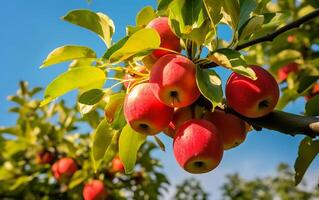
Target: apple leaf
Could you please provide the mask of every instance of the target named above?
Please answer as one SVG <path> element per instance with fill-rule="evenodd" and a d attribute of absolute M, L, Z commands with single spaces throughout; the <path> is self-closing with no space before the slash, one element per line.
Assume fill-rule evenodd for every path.
<path fill-rule="evenodd" d="M 202 1 L 196 1 L 180 0 L 176 0 L 169 4 L 169 19 L 177 21 L 179 25 L 178 31 L 182 34 L 188 34 L 194 29 L 201 27 L 205 20 L 206 16 L 205 14 L 206 14 L 203 3 Z"/>
<path fill-rule="evenodd" d="M 244 41 L 250 38 L 253 33 L 260 29 L 263 24 L 264 20 L 264 16 L 262 15 L 256 15 L 258 16 L 254 16 L 250 19 L 240 28 L 239 33 L 239 41 Z"/>
<path fill-rule="evenodd" d="M 128 39 L 123 46 L 113 53 L 110 57 L 110 61 L 113 62 L 117 62 L 122 61 L 131 57 L 137 54 L 147 52 L 151 50 L 159 48 L 160 44 L 160 37 L 156 30 L 151 28 L 146 28 L 140 30 L 136 32 L 128 38 Z"/>
<path fill-rule="evenodd" d="M 209 100 L 213 104 L 213 108 L 215 108 L 218 104 L 222 102 L 223 96 L 222 86 L 222 82 L 220 78 L 216 72 L 212 70 L 206 69 L 201 69 L 198 65 L 197 67 L 196 74 L 196 78 L 197 84 L 202 95 Z"/>
<path fill-rule="evenodd" d="M 222 1 L 223 13 L 223 21 L 228 24 L 235 30 L 237 30 L 238 25 L 240 18 L 240 5 L 238 0 L 225 0 L 227 1 Z"/>
<path fill-rule="evenodd" d="M 119 140 L 119 156 L 124 165 L 125 171 L 127 174 L 132 173 L 133 170 L 136 162 L 138 150 L 145 141 L 147 137 L 146 135 L 143 135 L 137 132 L 131 128 L 129 124 L 127 124 L 122 130 Z"/>
<path fill-rule="evenodd" d="M 60 75 L 48 85 L 44 93 L 44 99 L 41 103 L 41 107 L 49 103 L 56 98 L 63 95 L 68 92 L 75 89 L 79 89 L 88 90 L 96 88 L 100 88 L 104 85 L 106 78 L 104 71 L 95 67 L 79 67 L 68 71 Z"/>
<path fill-rule="evenodd" d="M 160 16 L 165 15 L 167 15 L 167 11 L 169 4 L 174 0 L 157 0 L 157 11 Z"/>
<path fill-rule="evenodd" d="M 116 133 L 116 131 L 112 129 L 108 123 L 104 118 L 97 127 L 93 136 L 92 155 L 94 166 L 95 171 L 97 170 L 108 148 L 111 143 L 112 139 Z"/>
<path fill-rule="evenodd" d="M 306 171 L 311 163 L 318 154 L 319 152 L 319 140 L 313 140 L 309 137 L 305 137 L 300 143 L 299 147 L 298 156 L 295 162 L 294 169 L 295 167 L 295 185 L 298 185 L 301 181 Z"/>
<path fill-rule="evenodd" d="M 299 93 L 301 93 L 308 89 L 313 84 L 319 79 L 319 75 L 305 75 L 307 76 L 302 76 L 300 80 L 299 85 L 297 91 Z"/>
<path fill-rule="evenodd" d="M 51 65 L 57 64 L 62 62 L 69 61 L 82 58 L 96 58 L 96 54 L 93 50 L 89 48 L 84 46 L 67 45 L 65 46 L 59 47 L 53 50 L 47 57 L 44 61 L 40 68 L 44 68 Z"/>
<path fill-rule="evenodd" d="M 222 1 L 215 1 L 207 0 L 203 0 L 204 5 L 207 13 L 208 13 L 209 17 L 213 24 L 215 24 L 215 25 L 219 23 L 223 16 L 221 10 L 222 12 Z"/>
<path fill-rule="evenodd" d="M 79 100 L 78 99 L 79 103 L 81 103 L 87 105 L 93 105 L 99 102 L 103 98 L 104 94 L 105 94 L 103 90 L 99 89 L 93 89 L 88 91 L 87 91 L 80 95 Z"/>
<path fill-rule="evenodd" d="M 87 175 L 86 171 L 82 170 L 77 170 L 72 176 L 70 181 L 68 185 L 68 189 L 72 189 L 84 182 L 87 178 L 88 175 Z"/>
<path fill-rule="evenodd" d="M 219 49 L 213 52 L 212 53 L 208 58 L 209 59 L 219 65 L 232 70 L 237 73 L 252 79 L 255 80 L 257 79 L 255 72 L 249 67 L 247 66 L 246 62 L 241 54 L 237 51 L 231 49 L 225 48 L 221 49 Z"/>
<path fill-rule="evenodd" d="M 240 6 L 240 12 L 238 28 L 240 29 L 245 22 L 249 19 L 252 11 L 257 7 L 257 3 L 256 0 L 239 0 Z"/>
<path fill-rule="evenodd" d="M 154 10 L 151 6 L 147 6 L 145 7 L 137 14 L 136 19 L 136 25 L 140 27 L 144 27 L 152 20 L 157 17 L 157 15 Z"/>
<path fill-rule="evenodd" d="M 121 109 L 122 106 L 123 108 L 123 105 L 125 97 L 125 93 L 115 93 L 117 94 L 110 95 L 108 99 L 107 103 L 104 110 L 105 110 L 105 114 L 106 118 L 110 123 L 114 122 L 114 121 L 118 116 Z M 124 121 L 125 123 L 125 120 Z"/>
<path fill-rule="evenodd" d="M 107 50 L 103 56 L 103 58 L 108 60 L 112 54 L 118 50 L 123 47 L 124 43 L 125 44 L 129 37 L 127 36 L 123 38 L 113 45 Z"/>
<path fill-rule="evenodd" d="M 307 102 L 305 106 L 305 114 L 309 116 L 315 116 L 319 115 L 319 105 L 318 107 L 319 101 L 319 95 L 317 95 L 315 96 L 309 100 Z"/>
<path fill-rule="evenodd" d="M 99 35 L 99 36 L 105 43 L 107 47 L 111 47 L 111 39 L 115 29 L 113 21 L 106 15 L 102 13 L 96 13 L 89 10 L 74 10 L 67 13 L 67 15 L 62 17 L 64 20 L 87 29 Z"/>

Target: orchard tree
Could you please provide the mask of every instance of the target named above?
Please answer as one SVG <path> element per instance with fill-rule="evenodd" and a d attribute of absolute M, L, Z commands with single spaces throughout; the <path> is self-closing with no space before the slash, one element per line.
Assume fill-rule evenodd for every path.
<path fill-rule="evenodd" d="M 315 88 L 318 77 L 318 37 L 319 11 L 317 2 L 309 0 L 296 1 L 244 0 L 215 1 L 203 0 L 196 1 L 180 0 L 159 0 L 156 9 L 149 6 L 142 9 L 136 16 L 136 25 L 126 26 L 126 36 L 115 43 L 111 38 L 116 29 L 113 21 L 105 14 L 88 10 L 72 10 L 64 16 L 63 20 L 87 29 L 97 34 L 105 44 L 106 49 L 102 57 L 97 57 L 95 52 L 89 47 L 70 45 L 60 47 L 52 51 L 42 64 L 41 69 L 66 61 L 72 61 L 67 71 L 56 78 L 46 88 L 41 106 L 45 106 L 57 98 L 72 90 L 79 89 L 78 106 L 81 115 L 90 117 L 97 108 L 104 107 L 105 115 L 96 128 L 91 149 L 94 171 L 99 171 L 103 163 L 108 162 L 109 152 L 118 152 L 127 174 L 133 173 L 140 147 L 147 141 L 147 137 L 154 137 L 159 146 L 164 147 L 157 134 L 163 132 L 173 139 L 175 158 L 182 168 L 191 173 L 205 173 L 211 171 L 220 163 L 224 151 L 236 147 L 244 141 L 248 131 L 252 129 L 261 130 L 265 128 L 293 136 L 300 133 L 306 137 L 301 141 L 295 165 L 295 185 L 300 182 L 309 165 L 319 152 L 319 141 L 315 139 L 319 134 L 319 119 L 314 116 L 319 114 L 319 96 Z M 307 101 L 303 115 L 298 115 L 281 111 L 289 102 L 305 96 Z M 230 42 L 222 40 L 217 31 L 221 24 L 227 25 L 232 31 L 232 38 Z M 223 92 L 221 77 L 214 69 L 218 67 L 232 71 Z"/>

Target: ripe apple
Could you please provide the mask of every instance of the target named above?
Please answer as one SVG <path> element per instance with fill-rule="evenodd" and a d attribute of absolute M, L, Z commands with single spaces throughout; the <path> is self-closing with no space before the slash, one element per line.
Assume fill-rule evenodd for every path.
<path fill-rule="evenodd" d="M 168 54 L 160 58 L 154 65 L 151 71 L 150 78 L 150 82 L 153 86 L 152 88 L 155 95 L 159 100 L 168 106 L 173 107 L 185 107 L 195 102 L 200 95 L 200 92 L 197 86 L 196 79 L 196 67 L 194 63 L 186 57 L 179 55 L 172 54 Z"/>
<path fill-rule="evenodd" d="M 257 66 L 251 66 L 257 76 L 257 80 L 253 80 L 251 79 L 236 73 L 232 73 L 228 80 L 226 84 L 226 99 L 229 106 L 242 115 L 247 117 L 254 118 L 260 117 L 265 115 L 271 112 L 275 107 L 278 101 L 279 95 L 279 88 L 276 81 L 270 73 L 266 70 L 261 67 Z"/>
<path fill-rule="evenodd" d="M 53 174 L 56 179 L 56 180 L 60 180 L 63 178 L 70 178 L 77 170 L 77 166 L 74 160 L 70 158 L 66 157 L 67 158 L 62 158 L 54 163 L 51 168 L 51 170 Z"/>
<path fill-rule="evenodd" d="M 150 21 L 146 28 L 154 28 L 159 34 L 161 40 L 160 47 L 172 50 L 177 52 L 181 52 L 180 40 L 173 32 L 168 22 L 168 17 L 159 17 Z M 173 53 L 165 50 L 155 50 L 151 53 L 153 57 L 158 58 L 164 55 Z"/>
<path fill-rule="evenodd" d="M 46 151 L 41 151 L 36 154 L 36 163 L 39 164 L 49 164 L 53 161 L 53 157 L 54 157 L 52 153 L 50 151 L 44 150 Z"/>
<path fill-rule="evenodd" d="M 177 161 L 182 168 L 191 173 L 197 174 L 200 173 L 205 173 L 212 170 L 217 167 L 221 160 L 223 155 L 223 145 L 217 129 L 215 125 L 210 122 L 206 120 L 200 119 L 193 119 L 187 121 L 180 126 L 177 131 L 175 135 L 173 143 L 174 155 Z"/>
<path fill-rule="evenodd" d="M 102 200 L 106 199 L 107 193 L 103 182 L 99 180 L 93 180 L 84 185 L 83 192 L 83 196 L 84 200 Z"/>
<path fill-rule="evenodd" d="M 245 140 L 247 132 L 246 129 L 247 129 L 245 121 L 244 121 L 232 114 L 224 112 L 224 111 L 216 109 L 214 112 L 206 112 L 203 118 L 213 123 L 217 128 L 220 134 L 221 139 L 223 143 L 224 150 L 227 150 L 237 146 L 243 142 Z"/>
<path fill-rule="evenodd" d="M 278 70 L 278 81 L 280 82 L 285 81 L 290 73 L 293 73 L 298 71 L 299 70 L 298 65 L 299 64 L 292 62 L 294 63 L 290 63 L 282 67 Z"/>
<path fill-rule="evenodd" d="M 119 157 L 120 156 L 117 156 L 112 159 L 112 164 L 111 171 L 114 172 L 118 172 L 123 173 L 124 171 L 124 166 L 122 162 Z"/>
<path fill-rule="evenodd" d="M 177 108 L 174 112 L 172 120 L 169 124 L 167 128 L 164 131 L 164 133 L 171 137 L 174 137 L 175 133 L 179 126 L 188 120 L 192 119 L 192 111 L 191 107 L 185 107 L 181 108 Z"/>
<path fill-rule="evenodd" d="M 126 81 L 122 84 L 126 87 L 124 88 L 129 88 L 129 86 L 133 86 L 137 81 L 138 78 L 142 78 L 142 76 L 140 74 L 146 75 L 148 72 L 145 66 L 137 66 L 133 69 L 135 70 L 131 73 L 126 73 L 124 76 L 124 81 Z"/>
<path fill-rule="evenodd" d="M 154 95 L 152 91 L 152 84 L 148 83 L 143 83 L 134 87 L 127 95 L 124 102 L 124 114 L 126 120 L 134 130 L 140 133 L 148 135 L 154 135 L 160 132 L 166 128 L 170 122 L 172 118 L 174 110 L 173 108 L 167 106 L 159 101 Z"/>

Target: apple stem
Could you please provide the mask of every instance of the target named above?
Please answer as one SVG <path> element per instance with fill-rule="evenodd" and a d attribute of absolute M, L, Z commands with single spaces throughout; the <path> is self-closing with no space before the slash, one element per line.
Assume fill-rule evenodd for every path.
<path fill-rule="evenodd" d="M 319 136 L 319 118 L 311 116 L 303 116 L 276 110 L 272 112 L 265 116 L 258 118 L 248 118 L 241 115 L 235 111 L 228 107 L 226 111 L 231 113 L 239 117 L 249 123 L 255 127 L 265 128 L 276 131 L 293 136 L 299 134 L 308 136 L 314 138 Z"/>

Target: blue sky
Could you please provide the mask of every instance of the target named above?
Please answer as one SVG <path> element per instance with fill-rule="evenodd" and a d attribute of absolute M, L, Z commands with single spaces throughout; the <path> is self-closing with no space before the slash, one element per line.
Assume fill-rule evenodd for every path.
<path fill-rule="evenodd" d="M 40 71 L 39 66 L 49 52 L 57 47 L 67 44 L 73 44 L 90 46 L 101 56 L 105 50 L 104 44 L 95 34 L 63 21 L 59 18 L 70 10 L 83 8 L 105 13 L 115 22 L 116 32 L 113 38 L 116 41 L 125 35 L 125 26 L 129 24 L 134 25 L 136 13 L 142 8 L 147 5 L 155 6 L 156 1 L 128 0 L 96 0 L 90 5 L 84 0 L 48 0 L 44 1 L 28 0 L 13 0 L 2 2 L 0 9 L 1 24 L 0 39 L 1 46 L 0 50 L 1 66 L 2 72 L 0 76 L 0 126 L 15 124 L 15 116 L 6 112 L 11 104 L 5 99 L 8 95 L 14 93 L 18 86 L 18 81 L 27 80 L 31 86 L 45 86 L 60 73 L 66 70 L 66 65 L 57 65 Z M 192 176 L 201 181 L 207 191 L 211 193 L 211 199 L 218 199 L 219 195 L 218 189 L 225 179 L 226 174 L 238 172 L 246 178 L 252 178 L 258 176 L 266 176 L 274 173 L 277 165 L 281 162 L 285 162 L 293 166 L 297 153 L 299 140 L 303 137 L 293 137 L 266 130 L 260 132 L 251 132 L 244 143 L 236 149 L 225 152 L 222 162 L 217 169 L 210 173 L 202 175 L 191 175 L 181 169 L 175 161 L 172 152 L 172 142 L 161 135 L 167 148 L 166 152 L 156 151 L 155 156 L 161 158 L 167 173 L 173 184 L 180 182 L 184 178 Z M 304 100 L 300 99 L 287 107 L 287 111 L 298 113 L 303 112 Z M 319 164 L 318 158 L 307 175 L 308 179 L 313 182 L 318 179 L 318 171 L 314 171 Z M 229 38 L 231 33 L 224 28 L 218 32 L 224 37 Z M 218 70 L 225 81 L 229 73 L 223 70 Z M 64 98 L 71 102 L 75 102 L 68 96 Z"/>

